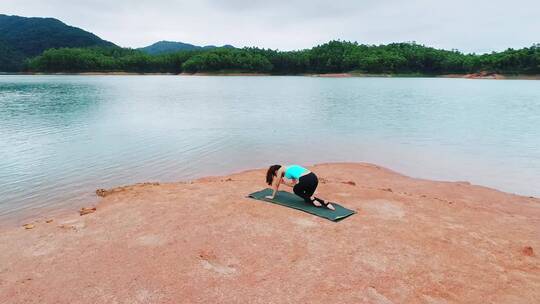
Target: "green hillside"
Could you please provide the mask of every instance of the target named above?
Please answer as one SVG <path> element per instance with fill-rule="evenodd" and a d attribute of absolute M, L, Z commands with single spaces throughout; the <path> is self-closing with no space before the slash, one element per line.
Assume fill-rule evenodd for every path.
<path fill-rule="evenodd" d="M 392 74 L 425 75 L 458 74 L 485 72 L 490 73 L 540 75 L 540 44 L 534 44 L 530 47 L 494 52 L 487 54 L 467 54 L 454 50 L 438 49 L 414 43 L 393 43 L 385 45 L 369 45 L 336 40 L 308 49 L 293 51 L 284 51 L 256 48 L 235 48 L 229 45 L 221 47 L 209 46 L 198 46 L 181 42 L 161 41 L 147 47 L 139 49 L 121 48 L 90 33 L 81 29 L 67 25 L 58 20 L 50 18 L 30 18 L 0 15 L 0 71 L 63 72 L 113 72 L 118 71 L 147 73 L 148 72 L 186 73 L 207 72 L 249 72 L 278 74 L 333 73 L 351 72 L 373 74 Z"/>
<path fill-rule="evenodd" d="M 51 18 L 29 18 L 17 16 L 0 15 L 0 71 L 15 71 L 21 68 L 25 59 L 39 55 L 48 49 L 66 47 L 78 47 L 97 46 L 108 47 L 115 46 L 113 43 L 106 41 L 91 33 L 78 28 L 67 25 L 57 19 Z"/>

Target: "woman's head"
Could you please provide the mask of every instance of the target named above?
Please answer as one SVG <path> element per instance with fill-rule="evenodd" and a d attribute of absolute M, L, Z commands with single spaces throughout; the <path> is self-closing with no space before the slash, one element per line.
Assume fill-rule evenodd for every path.
<path fill-rule="evenodd" d="M 266 181 L 268 185 L 272 185 L 273 181 L 273 179 L 276 175 L 276 173 L 281 167 L 281 165 L 273 165 L 271 166 L 270 166 L 267 172 L 266 177 Z"/>

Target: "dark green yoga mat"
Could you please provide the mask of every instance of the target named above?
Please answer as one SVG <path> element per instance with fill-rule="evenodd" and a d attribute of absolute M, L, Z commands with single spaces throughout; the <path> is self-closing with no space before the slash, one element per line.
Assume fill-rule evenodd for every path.
<path fill-rule="evenodd" d="M 278 191 L 273 201 L 264 197 L 268 196 L 272 194 L 272 189 L 266 189 L 249 194 L 248 197 L 258 200 L 265 201 L 296 209 L 328 219 L 336 222 L 341 220 L 356 213 L 355 211 L 345 208 L 333 201 L 332 204 L 336 210 L 334 211 L 324 207 L 317 207 L 311 204 L 307 204 L 302 198 L 292 193 L 284 191 Z"/>

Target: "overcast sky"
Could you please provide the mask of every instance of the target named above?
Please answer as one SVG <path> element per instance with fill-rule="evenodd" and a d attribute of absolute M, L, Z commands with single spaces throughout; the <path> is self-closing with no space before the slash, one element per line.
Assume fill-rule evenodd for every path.
<path fill-rule="evenodd" d="M 105 39 L 125 47 L 141 47 L 160 40 L 182 41 L 199 45 L 212 44 L 216 45 L 231 44 L 238 47 L 253 46 L 286 50 L 307 48 L 334 39 L 348 40 L 369 44 L 410 41 L 445 49 L 457 49 L 467 52 L 484 52 L 529 46 L 540 41 L 540 0 L 337 0 L 328 1 L 314 0 L 138 0 L 0 0 L 0 13 L 11 15 L 51 17 L 57 18 L 66 23 L 92 32 Z"/>

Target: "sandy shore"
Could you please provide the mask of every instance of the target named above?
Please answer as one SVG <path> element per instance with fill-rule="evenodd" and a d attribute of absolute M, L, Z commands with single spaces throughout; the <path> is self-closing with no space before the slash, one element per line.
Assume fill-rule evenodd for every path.
<path fill-rule="evenodd" d="M 336 73 L 314 74 L 282 75 L 277 75 L 265 73 L 250 73 L 234 72 L 182 73 L 178 74 L 168 73 L 144 73 L 122 72 L 84 72 L 80 73 L 5 73 L 5 75 L 69 75 L 114 76 L 152 76 L 159 75 L 182 76 L 299 76 L 312 77 L 335 78 L 368 77 L 366 78 L 398 78 L 402 77 L 407 78 L 422 78 L 426 77 L 445 78 L 485 79 L 504 80 L 540 80 L 540 75 L 514 75 L 492 74 L 481 73 L 463 74 L 426 75 L 416 74 L 406 75 L 408 74 L 370 74 L 354 72 L 348 73 Z"/>
<path fill-rule="evenodd" d="M 199 72 L 195 73 L 182 73 L 178 75 L 185 76 L 272 76 L 271 74 L 265 73 L 256 73 L 248 72 L 244 73 L 240 72 Z"/>
<path fill-rule="evenodd" d="M 338 224 L 299 211 L 245 198 L 248 193 L 264 188 L 264 170 L 254 170 L 222 177 L 209 177 L 190 182 L 134 185 L 105 191 L 96 211 L 83 216 L 74 213 L 45 222 L 34 222 L 32 230 L 21 227 L 4 228 L 0 233 L 0 303 L 385 303 L 540 303 L 540 199 L 519 196 L 461 182 L 439 182 L 410 178 L 374 165 L 364 164 L 321 164 L 311 168 L 321 177 L 320 194 L 359 212 Z"/>
<path fill-rule="evenodd" d="M 540 75 L 507 75 L 494 73 L 490 73 L 480 72 L 481 73 L 461 74 L 449 74 L 437 76 L 444 78 L 455 78 L 476 79 L 483 79 L 506 80 L 540 80 Z"/>
<path fill-rule="evenodd" d="M 308 74 L 303 76 L 318 77 L 337 78 L 347 78 L 354 77 L 353 74 L 347 73 L 328 73 L 324 74 Z"/>

